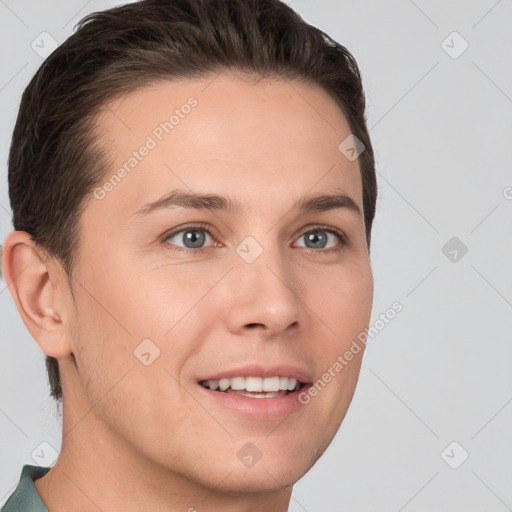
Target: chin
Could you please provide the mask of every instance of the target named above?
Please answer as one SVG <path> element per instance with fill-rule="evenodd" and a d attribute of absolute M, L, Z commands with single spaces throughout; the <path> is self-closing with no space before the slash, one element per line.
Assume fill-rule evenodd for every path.
<path fill-rule="evenodd" d="M 304 444 L 293 443 L 293 450 L 283 450 L 278 444 L 256 439 L 254 444 L 261 447 L 261 458 L 257 460 L 257 452 L 252 453 L 255 457 L 250 460 L 252 449 L 249 441 L 246 450 L 241 449 L 232 464 L 223 463 L 216 467 L 216 474 L 215 485 L 222 481 L 221 488 L 227 492 L 234 492 L 251 493 L 281 491 L 283 487 L 293 486 L 314 464 L 324 450 L 310 445 L 308 453 L 304 452 Z M 246 453 L 250 453 L 245 461 L 244 457 Z"/>
<path fill-rule="evenodd" d="M 293 459 L 289 459 L 281 464 L 282 467 L 277 467 L 269 464 L 263 465 L 262 461 L 252 468 L 239 468 L 233 471 L 222 483 L 217 489 L 232 493 L 252 493 L 282 491 L 283 487 L 289 487 L 295 484 L 307 470 L 305 467 L 303 472 L 298 470 L 296 463 Z"/>

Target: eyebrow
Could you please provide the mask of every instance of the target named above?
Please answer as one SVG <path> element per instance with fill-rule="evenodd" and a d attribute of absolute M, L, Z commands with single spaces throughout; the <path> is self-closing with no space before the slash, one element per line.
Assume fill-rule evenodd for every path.
<path fill-rule="evenodd" d="M 229 196 L 223 196 L 215 194 L 197 194 L 188 192 L 180 189 L 176 189 L 167 194 L 155 201 L 147 204 L 135 212 L 134 217 L 145 217 L 156 211 L 164 209 L 170 209 L 176 207 L 188 208 L 201 210 L 222 211 L 241 216 L 247 215 L 248 211 L 241 203 Z M 338 193 L 334 194 L 308 194 L 302 197 L 293 205 L 292 209 L 304 212 L 320 212 L 338 209 L 345 209 L 361 215 L 361 210 L 355 201 L 349 196 L 343 193 Z"/>

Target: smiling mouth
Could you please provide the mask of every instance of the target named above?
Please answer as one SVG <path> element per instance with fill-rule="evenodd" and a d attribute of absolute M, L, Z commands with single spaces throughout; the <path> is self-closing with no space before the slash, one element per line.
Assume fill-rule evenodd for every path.
<path fill-rule="evenodd" d="M 276 398 L 283 397 L 296 392 L 303 388 L 305 384 L 292 378 L 284 377 L 272 377 L 268 378 L 250 377 L 237 377 L 229 379 L 228 378 L 217 380 L 203 380 L 198 383 L 203 387 L 210 390 L 222 393 L 233 394 L 250 398 L 262 399 L 265 398 Z"/>

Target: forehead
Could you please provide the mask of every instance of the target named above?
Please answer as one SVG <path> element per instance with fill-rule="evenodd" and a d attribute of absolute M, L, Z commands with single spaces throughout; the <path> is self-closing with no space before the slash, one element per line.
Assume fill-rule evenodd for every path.
<path fill-rule="evenodd" d="M 107 192 L 103 201 L 96 201 L 95 208 L 115 210 L 118 215 L 128 218 L 145 202 L 150 201 L 177 187 L 196 192 L 227 192 L 245 203 L 249 210 L 260 211 L 262 202 L 274 204 L 278 200 L 285 205 L 294 202 L 306 192 L 344 189 L 361 205 L 362 192 L 358 161 L 349 161 L 337 148 L 350 133 L 348 122 L 334 100 L 319 86 L 289 80 L 263 79 L 257 81 L 231 75 L 221 75 L 216 77 L 151 84 L 121 97 L 105 106 L 96 122 L 103 143 L 107 148 L 113 166 L 106 171 L 103 183 Z"/>

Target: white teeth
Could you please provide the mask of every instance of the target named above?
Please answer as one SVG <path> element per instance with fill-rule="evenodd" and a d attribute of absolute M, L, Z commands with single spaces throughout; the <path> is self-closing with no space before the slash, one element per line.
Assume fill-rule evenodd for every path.
<path fill-rule="evenodd" d="M 250 398 L 262 399 L 265 398 L 275 398 L 279 397 L 286 396 L 287 392 L 282 390 L 278 392 L 267 392 L 257 393 L 245 391 L 234 391 L 229 389 L 224 393 L 235 394 L 240 396 L 244 396 Z"/>
<path fill-rule="evenodd" d="M 246 380 L 246 390 L 252 392 L 261 392 L 263 389 L 263 385 L 262 381 L 263 379 L 259 377 L 247 377 Z"/>
<path fill-rule="evenodd" d="M 221 391 L 225 391 L 230 385 L 231 382 L 230 379 L 225 378 L 221 378 L 219 381 L 219 387 Z M 210 382 L 212 381 L 208 381 L 208 383 Z"/>
<path fill-rule="evenodd" d="M 267 377 L 269 378 L 264 378 L 262 384 L 262 391 L 269 392 L 275 392 L 279 391 L 279 377 Z"/>
<path fill-rule="evenodd" d="M 297 382 L 296 379 L 292 378 L 290 378 L 288 382 L 288 390 L 293 390 L 296 386 Z"/>
<path fill-rule="evenodd" d="M 231 390 L 253 392 L 263 392 L 272 393 L 285 390 L 292 391 L 298 387 L 298 382 L 295 378 L 281 377 L 277 376 L 264 378 L 251 376 L 246 377 L 222 378 L 218 380 L 214 380 L 202 381 L 203 384 L 213 390 L 226 391 L 229 387 Z"/>
<path fill-rule="evenodd" d="M 230 378 L 231 384 L 231 388 L 234 390 L 242 390 L 246 389 L 246 378 L 244 377 L 236 377 L 231 379 Z"/>

